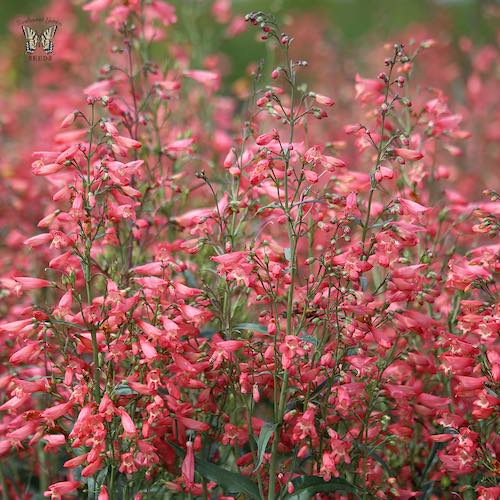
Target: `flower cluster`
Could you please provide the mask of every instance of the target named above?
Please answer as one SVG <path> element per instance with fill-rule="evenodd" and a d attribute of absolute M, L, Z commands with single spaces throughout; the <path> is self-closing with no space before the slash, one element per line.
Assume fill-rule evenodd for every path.
<path fill-rule="evenodd" d="M 97 80 L 79 88 L 81 68 L 72 75 L 63 64 L 53 77 L 53 90 L 42 99 L 53 126 L 39 132 L 28 176 L 25 158 L 0 165 L 2 199 L 0 265 L 0 340 L 4 364 L 0 376 L 0 488 L 5 498 L 29 498 L 37 491 L 54 500 L 82 494 L 95 499 L 188 498 L 445 498 L 449 493 L 487 500 L 498 498 L 498 418 L 500 371 L 498 292 L 495 279 L 499 269 L 499 196 L 493 187 L 463 181 L 471 147 L 487 163 L 498 159 L 500 108 L 494 100 L 496 49 L 468 50 L 473 64 L 467 85 L 470 108 L 461 110 L 429 76 L 423 86 L 418 72 L 437 43 L 431 38 L 389 45 L 374 78 L 355 75 L 337 87 L 318 78 L 319 94 L 306 84 L 307 62 L 294 56 L 294 38 L 282 32 L 274 19 L 260 11 L 238 17 L 228 0 L 210 2 L 211 21 L 224 28 L 219 36 L 233 37 L 254 25 L 277 62 L 267 76 L 257 67 L 246 90 L 247 110 L 239 116 L 236 98 L 222 95 L 224 61 L 176 25 L 178 16 L 191 16 L 164 1 L 93 0 L 82 7 L 113 39 Z M 21 153 L 33 143 L 16 118 L 24 100 L 7 103 L 7 137 Z M 62 64 L 78 59 L 78 44 L 92 57 L 86 40 L 61 40 Z M 77 21 L 64 2 L 54 1 L 51 9 Z M 484 116 L 490 120 L 474 135 Z"/>

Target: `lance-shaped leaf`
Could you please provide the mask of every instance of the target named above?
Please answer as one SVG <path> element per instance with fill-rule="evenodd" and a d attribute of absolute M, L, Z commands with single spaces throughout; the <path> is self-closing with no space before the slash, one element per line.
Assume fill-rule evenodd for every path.
<path fill-rule="evenodd" d="M 260 496 L 258 488 L 256 484 L 245 476 L 225 469 L 202 459 L 196 458 L 195 460 L 196 468 L 195 470 L 209 481 L 213 481 L 227 493 L 237 493 L 249 495 L 247 498 L 260 499 Z"/>
<path fill-rule="evenodd" d="M 359 489 L 347 481 L 341 478 L 334 478 L 329 481 L 325 481 L 322 477 L 316 476 L 302 476 L 291 481 L 294 487 L 294 492 L 285 496 L 284 500 L 310 500 L 317 493 L 339 492 L 344 493 L 360 493 Z"/>
<path fill-rule="evenodd" d="M 233 326 L 233 329 L 238 330 L 259 331 L 257 332 L 263 333 L 267 333 L 267 328 L 263 325 L 262 325 L 255 323 L 240 323 Z"/>
<path fill-rule="evenodd" d="M 258 461 L 256 466 L 254 472 L 258 470 L 261 466 L 268 443 L 275 431 L 277 426 L 275 423 L 266 422 L 262 427 L 259 436 L 257 444 L 258 448 L 257 453 L 258 457 Z"/>
<path fill-rule="evenodd" d="M 227 493 L 237 493 L 246 494 L 245 498 L 260 500 L 259 490 L 257 484 L 252 481 L 247 477 L 235 472 L 229 471 L 219 466 L 200 458 L 195 457 L 195 471 L 209 481 L 213 481 Z M 186 452 L 178 445 L 168 441 L 168 443 L 174 450 L 178 456 L 183 456 Z"/>

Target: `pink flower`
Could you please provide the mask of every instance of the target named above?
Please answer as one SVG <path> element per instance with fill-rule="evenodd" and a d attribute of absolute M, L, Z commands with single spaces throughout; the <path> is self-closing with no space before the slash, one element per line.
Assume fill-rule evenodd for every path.
<path fill-rule="evenodd" d="M 33 325 L 33 321 L 32 317 L 27 319 L 4 323 L 0 323 L 0 332 L 14 333 L 18 333 L 22 331 L 27 327 Z"/>
<path fill-rule="evenodd" d="M 347 195 L 346 200 L 345 212 L 348 214 L 352 215 L 359 216 L 360 212 L 357 203 L 357 193 L 353 192 L 352 192 Z"/>
<path fill-rule="evenodd" d="M 474 282 L 481 279 L 487 281 L 491 280 L 491 274 L 482 265 L 470 265 L 464 258 L 452 258 L 448 264 L 449 268 L 448 278 L 446 283 L 448 287 L 453 287 L 465 291 L 467 291 Z"/>
<path fill-rule="evenodd" d="M 319 94 L 315 94 L 314 97 L 317 103 L 321 105 L 324 105 L 330 107 L 334 105 L 334 100 L 329 97 Z"/>
<path fill-rule="evenodd" d="M 151 338 L 157 338 L 162 336 L 162 331 L 158 328 L 152 325 L 141 320 L 137 321 L 138 326 Z"/>
<path fill-rule="evenodd" d="M 170 153 L 177 152 L 186 152 L 190 151 L 191 147 L 194 142 L 194 138 L 189 138 L 185 139 L 182 139 L 169 143 L 165 148 L 166 151 Z"/>
<path fill-rule="evenodd" d="M 164 26 L 169 26 L 177 22 L 177 18 L 176 14 L 175 7 L 169 3 L 168 3 L 163 0 L 152 0 L 151 7 L 155 12 L 157 16 L 162 22 Z"/>
<path fill-rule="evenodd" d="M 66 438 L 64 434 L 45 434 L 42 439 L 46 442 L 45 448 L 44 446 L 44 451 L 48 451 L 55 450 L 65 445 L 66 443 Z"/>
<path fill-rule="evenodd" d="M 272 141 L 278 138 L 278 134 L 276 130 L 271 133 L 267 133 L 259 135 L 256 139 L 256 144 L 260 146 L 264 146 L 268 144 Z"/>
<path fill-rule="evenodd" d="M 426 393 L 422 393 L 417 397 L 417 401 L 421 404 L 431 409 L 445 409 L 451 402 L 450 398 L 446 398 Z"/>
<path fill-rule="evenodd" d="M 304 170 L 304 175 L 306 179 L 309 183 L 314 184 L 318 182 L 318 174 L 315 172 L 311 170 Z"/>
<path fill-rule="evenodd" d="M 344 168 L 346 167 L 346 163 L 342 160 L 333 156 L 323 155 L 321 159 L 321 162 L 328 171 L 332 172 L 337 168 Z"/>
<path fill-rule="evenodd" d="M 212 6 L 212 13 L 214 17 L 218 23 L 224 24 L 229 22 L 231 18 L 231 6 L 232 0 L 216 0 Z"/>
<path fill-rule="evenodd" d="M 216 72 L 204 70 L 186 70 L 183 74 L 187 77 L 192 79 L 204 85 L 206 89 L 212 92 L 217 91 L 220 85 L 220 75 Z"/>
<path fill-rule="evenodd" d="M 56 163 L 64 163 L 65 161 L 74 159 L 77 155 L 77 154 L 80 150 L 80 145 L 78 144 L 73 144 L 68 148 L 58 155 L 56 159 Z"/>
<path fill-rule="evenodd" d="M 355 87 L 356 92 L 355 99 L 358 99 L 362 102 L 367 102 L 376 99 L 380 94 L 385 85 L 383 81 L 379 79 L 370 79 L 362 78 L 358 73 L 355 78 L 356 82 Z"/>
<path fill-rule="evenodd" d="M 11 440 L 17 441 L 21 441 L 27 438 L 34 433 L 39 424 L 35 421 L 30 421 L 16 429 L 6 434 L 6 437 Z"/>
<path fill-rule="evenodd" d="M 414 150 L 403 148 L 395 148 L 394 151 L 395 155 L 396 155 L 408 161 L 417 161 L 423 158 L 423 153 Z"/>
<path fill-rule="evenodd" d="M 73 124 L 78 114 L 78 112 L 76 111 L 72 111 L 74 112 L 69 113 L 63 120 L 60 126 L 60 128 L 66 128 Z"/>
<path fill-rule="evenodd" d="M 115 140 L 117 144 L 127 149 L 138 149 L 142 147 L 141 143 L 131 138 L 117 135 L 119 136 L 114 137 Z"/>
<path fill-rule="evenodd" d="M 44 496 L 48 497 L 52 500 L 61 500 L 62 496 L 72 492 L 76 490 L 80 485 L 80 481 L 62 481 L 64 482 L 59 482 L 51 484 L 48 488 L 48 490 L 44 492 Z"/>
<path fill-rule="evenodd" d="M 66 461 L 63 465 L 66 468 L 72 468 L 77 467 L 81 465 L 86 462 L 88 454 L 89 453 L 83 453 L 83 454 Z"/>
<path fill-rule="evenodd" d="M 108 500 L 109 498 L 108 492 L 106 487 L 104 484 L 101 488 L 99 495 L 97 500 Z"/>
<path fill-rule="evenodd" d="M 94 0 L 86 4 L 81 8 L 85 11 L 90 12 L 91 18 L 94 22 L 97 20 L 99 14 L 110 6 L 113 0 Z"/>
<path fill-rule="evenodd" d="M 40 246 L 49 242 L 52 240 L 52 235 L 49 233 L 43 233 L 29 238 L 24 241 L 24 244 L 33 248 L 34 247 Z"/>
<path fill-rule="evenodd" d="M 414 201 L 402 198 L 399 198 L 399 203 L 402 208 L 404 213 L 414 216 L 419 216 L 428 213 L 432 211 L 432 207 L 426 207 Z"/>
<path fill-rule="evenodd" d="M 282 355 L 282 364 L 284 369 L 289 369 L 292 364 L 292 361 L 295 356 L 304 356 L 305 352 L 301 345 L 300 339 L 297 336 L 287 335 L 284 340 L 279 347 L 279 351 Z"/>
<path fill-rule="evenodd" d="M 363 128 L 362 125 L 358 124 L 352 124 L 350 125 L 346 125 L 344 128 L 344 132 L 349 135 L 351 135 L 355 134 L 361 130 Z"/>
<path fill-rule="evenodd" d="M 96 98 L 100 98 L 109 94 L 111 90 L 112 84 L 111 80 L 103 80 L 94 83 L 86 87 L 83 91 L 86 94 L 90 97 Z M 102 0 L 96 0 L 96 2 L 102 2 Z"/>
<path fill-rule="evenodd" d="M 497 500 L 500 496 L 500 486 L 493 486 L 489 487 L 485 486 L 479 486 L 478 485 L 477 490 L 478 495 L 477 500 Z"/>
<path fill-rule="evenodd" d="M 90 477 L 97 473 L 98 471 L 102 469 L 103 465 L 103 461 L 101 457 L 99 457 L 94 461 L 93 461 L 87 465 L 87 466 L 82 469 L 81 474 L 84 477 Z"/>
<path fill-rule="evenodd" d="M 173 80 L 162 80 L 164 81 L 159 81 L 155 82 L 157 86 L 166 91 L 175 91 L 180 90 L 181 86 L 180 82 Z"/>
<path fill-rule="evenodd" d="M 394 171 L 388 167 L 382 166 L 375 173 L 375 179 L 379 182 L 383 180 L 384 179 L 390 179 L 394 178 Z"/>
<path fill-rule="evenodd" d="M 147 341 L 144 337 L 140 336 L 139 337 L 139 341 L 141 349 L 143 353 L 147 360 L 151 360 L 157 358 L 158 354 L 155 348 L 151 342 Z"/>
<path fill-rule="evenodd" d="M 221 341 L 216 344 L 218 348 L 224 350 L 225 352 L 232 353 L 243 347 L 246 343 L 244 341 L 234 340 L 227 340 L 225 341 Z"/>
<path fill-rule="evenodd" d="M 190 486 L 193 484 L 194 480 L 195 464 L 193 447 L 193 443 L 189 440 L 186 444 L 187 448 L 187 452 L 182 464 L 182 476 L 187 485 Z"/>
<path fill-rule="evenodd" d="M 68 415 L 69 411 L 73 408 L 73 401 L 67 401 L 69 402 L 59 404 L 46 409 L 40 415 L 48 421 L 52 422 L 65 415 Z"/>
<path fill-rule="evenodd" d="M 306 439 L 306 438 L 310 438 L 312 440 L 313 444 L 318 442 L 318 436 L 315 425 L 315 420 L 316 408 L 311 406 L 305 411 L 303 415 L 298 418 L 293 430 L 292 435 L 292 440 L 297 443 Z"/>
<path fill-rule="evenodd" d="M 120 417 L 122 426 L 124 430 L 124 437 L 135 437 L 137 433 L 136 427 L 133 421 L 127 412 L 122 408 L 120 408 L 117 410 Z"/>
<path fill-rule="evenodd" d="M 37 342 L 27 342 L 23 347 L 15 351 L 9 358 L 9 362 L 13 364 L 27 363 L 32 361 L 36 359 L 40 353 L 41 347 Z"/>
<path fill-rule="evenodd" d="M 43 288 L 51 286 L 51 282 L 42 279 L 29 277 L 18 277 L 20 276 L 14 278 L 15 281 L 20 284 L 23 291 L 27 291 L 32 290 Z"/>
<path fill-rule="evenodd" d="M 29 394 L 26 394 L 21 397 L 15 396 L 11 398 L 5 402 L 1 405 L 0 406 L 0 411 L 13 411 L 20 407 L 24 404 L 29 400 Z"/>
<path fill-rule="evenodd" d="M 210 427 L 207 423 L 198 421 L 197 420 L 186 417 L 180 415 L 176 417 L 178 421 L 187 428 L 193 430 L 200 432 L 204 432 L 210 429 Z"/>
<path fill-rule="evenodd" d="M 453 434 L 448 434 L 444 433 L 446 434 L 437 434 L 430 436 L 430 437 L 433 442 L 437 442 L 442 443 L 450 441 L 455 438 L 455 435 Z"/>
<path fill-rule="evenodd" d="M 321 147 L 318 145 L 317 145 L 310 147 L 304 154 L 304 159 L 307 163 L 311 163 L 316 166 L 320 164 L 323 157 L 321 153 Z"/>
<path fill-rule="evenodd" d="M 126 474 L 132 474 L 137 471 L 137 466 L 135 463 L 134 457 L 133 453 L 129 452 L 121 453 L 119 471 Z"/>
<path fill-rule="evenodd" d="M 65 165 L 62 163 L 57 163 L 45 164 L 40 160 L 36 160 L 32 165 L 32 174 L 39 176 L 47 176 L 56 173 L 65 168 Z"/>

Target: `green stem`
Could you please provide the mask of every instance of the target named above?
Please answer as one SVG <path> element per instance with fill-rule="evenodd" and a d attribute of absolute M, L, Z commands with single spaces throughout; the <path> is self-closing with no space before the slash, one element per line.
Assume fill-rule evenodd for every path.
<path fill-rule="evenodd" d="M 40 468 L 40 473 L 39 477 L 40 483 L 40 491 L 46 491 L 48 487 L 49 483 L 48 470 L 47 458 L 42 446 L 41 442 L 37 447 L 37 451 Z"/>
<path fill-rule="evenodd" d="M 92 305 L 91 276 L 91 264 L 92 232 L 90 227 L 87 232 L 87 225 L 85 225 L 82 231 L 85 242 L 85 250 L 82 261 L 83 272 L 85 281 L 87 300 L 89 307 Z M 95 124 L 95 107 L 92 103 L 92 115 L 89 133 L 89 149 L 87 155 L 87 178 L 84 182 L 85 204 L 85 208 L 90 226 L 91 222 L 91 206 L 89 202 L 89 197 L 91 190 L 91 168 L 92 150 Z M 94 396 L 97 402 L 101 400 L 100 389 L 100 378 L 99 355 L 99 349 L 97 339 L 97 331 L 93 324 L 90 328 L 93 355 L 94 379 Z"/>
<path fill-rule="evenodd" d="M 4 465 L 0 464 L 0 484 L 2 488 L 2 500 L 9 500 L 8 493 L 7 485 L 3 471 L 3 466 Z"/>
<path fill-rule="evenodd" d="M 370 176 L 371 185 L 368 202 L 367 213 L 362 228 L 362 244 L 363 254 L 367 261 L 368 257 L 365 251 L 365 243 L 368 231 L 373 197 L 375 191 L 376 185 L 374 174 L 373 172 Z M 380 142 L 377 149 L 377 157 L 374 172 L 376 172 L 381 163 L 385 150 L 388 144 L 384 145 L 384 136 L 386 112 L 383 112 L 381 120 Z M 388 100 L 392 74 L 396 59 L 397 54 L 396 52 L 391 62 L 389 73 L 387 78 L 384 99 L 384 104 L 387 105 Z"/>
<path fill-rule="evenodd" d="M 288 176 L 290 165 L 290 149 L 288 148 L 285 154 L 285 166 L 284 185 L 285 209 L 287 220 L 290 255 L 289 262 L 291 282 L 288 289 L 286 317 L 286 335 L 292 335 L 293 331 L 293 325 L 292 321 L 293 307 L 294 288 L 296 276 L 296 249 L 297 243 L 291 216 L 291 209 L 289 201 Z M 277 461 L 279 440 L 285 408 L 287 388 L 289 375 L 287 369 L 285 369 L 283 375 L 278 405 L 275 415 L 276 430 L 271 449 L 271 453 L 269 475 L 269 485 L 268 500 L 274 500 L 275 498 Z M 295 122 L 294 115 L 295 83 L 295 73 L 290 59 L 288 55 L 288 48 L 286 48 L 286 55 L 291 86 L 290 127 L 289 147 L 293 143 Z M 277 385 L 277 377 L 275 372 L 274 380 L 275 386 L 275 392 Z M 276 336 L 279 335 L 279 329 L 277 329 Z"/>

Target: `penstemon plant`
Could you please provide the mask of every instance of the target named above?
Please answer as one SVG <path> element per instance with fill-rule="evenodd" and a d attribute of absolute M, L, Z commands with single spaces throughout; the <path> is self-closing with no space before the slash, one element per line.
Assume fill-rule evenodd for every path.
<path fill-rule="evenodd" d="M 266 78 L 265 64 L 256 69 L 244 116 L 240 120 L 231 101 L 218 95 L 222 80 L 196 26 L 183 39 L 174 6 L 160 0 L 128 2 L 94 0 L 83 6 L 95 22 L 102 13 L 113 34 L 109 62 L 101 67 L 98 80 L 84 88 L 81 103 L 64 117 L 59 129 L 34 156 L 32 174 L 43 203 L 43 216 L 28 238 L 11 230 L 1 259 L 14 264 L 1 272 L 0 338 L 6 355 L 1 375 L 0 486 L 3 498 L 80 498 L 111 499 L 198 498 L 292 500 L 315 498 L 497 498 L 499 361 L 497 289 L 498 245 L 488 240 L 498 236 L 499 198 L 495 189 L 484 190 L 484 201 L 470 202 L 452 184 L 464 142 L 475 136 L 462 128 L 463 115 L 453 112 L 444 92 L 420 84 L 418 61 L 437 44 L 431 38 L 390 46 L 377 78 L 355 78 L 355 98 L 345 105 L 309 88 L 307 62 L 294 57 L 294 37 L 282 32 L 273 16 L 254 11 L 242 19 L 231 13 L 230 2 L 216 1 L 211 14 L 234 37 L 248 24 L 257 27 L 275 66 Z M 162 40 L 165 59 L 157 59 L 158 40 Z M 188 21 L 197 18 L 186 2 Z"/>

